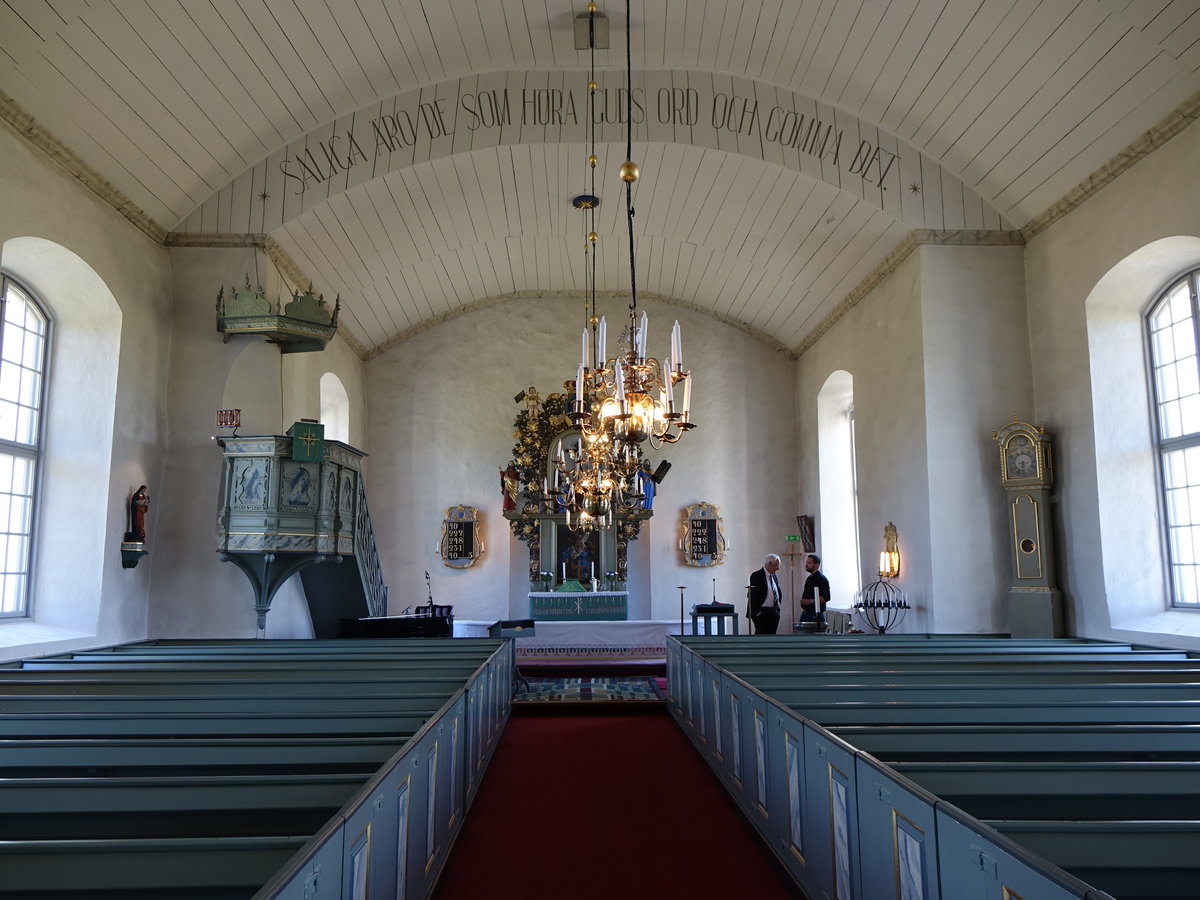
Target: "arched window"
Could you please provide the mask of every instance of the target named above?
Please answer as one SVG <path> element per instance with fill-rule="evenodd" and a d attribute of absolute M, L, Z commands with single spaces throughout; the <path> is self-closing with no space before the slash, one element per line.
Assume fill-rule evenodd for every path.
<path fill-rule="evenodd" d="M 349 428 L 350 406 L 347 391 L 338 376 L 330 372 L 326 372 L 320 378 L 320 417 L 324 427 L 324 439 L 349 443 Z"/>
<path fill-rule="evenodd" d="M 32 293 L 10 277 L 0 275 L 0 617 L 26 616 L 29 606 L 30 578 L 39 466 L 42 442 L 42 419 L 49 320 Z"/>
<path fill-rule="evenodd" d="M 839 548 L 837 553 L 823 559 L 823 569 L 830 580 L 833 606 L 847 607 L 861 586 L 859 541 L 853 379 L 848 371 L 836 371 L 830 375 L 818 394 L 817 403 L 818 451 L 820 492 L 819 553 L 825 548 Z"/>
<path fill-rule="evenodd" d="M 1200 357 L 1198 353 L 1197 327 L 1200 322 L 1197 305 L 1197 286 L 1200 270 L 1195 270 L 1170 286 L 1152 306 L 1146 318 L 1149 341 L 1160 479 L 1166 533 L 1165 540 L 1173 605 L 1183 607 L 1200 607 Z"/>

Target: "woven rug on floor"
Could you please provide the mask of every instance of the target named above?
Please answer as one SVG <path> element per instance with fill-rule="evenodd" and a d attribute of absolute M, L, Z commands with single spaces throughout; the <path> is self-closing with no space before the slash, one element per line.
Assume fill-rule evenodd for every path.
<path fill-rule="evenodd" d="M 534 677 L 528 678 L 529 685 L 519 687 L 513 697 L 513 702 L 529 702 L 644 701 L 663 702 L 666 698 L 656 677 L 648 676 L 615 677 L 576 677 L 554 678 Z"/>

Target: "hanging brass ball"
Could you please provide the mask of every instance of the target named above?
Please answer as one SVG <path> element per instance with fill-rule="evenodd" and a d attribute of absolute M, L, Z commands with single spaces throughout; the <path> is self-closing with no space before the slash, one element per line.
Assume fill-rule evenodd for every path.
<path fill-rule="evenodd" d="M 629 183 L 636 182 L 640 175 L 640 170 L 637 164 L 632 161 L 625 161 L 620 168 L 620 176 L 622 180 Z"/>
<path fill-rule="evenodd" d="M 597 4 L 594 0 L 590 0 L 590 1 L 587 5 L 587 10 L 589 13 L 596 12 L 597 8 Z"/>
<path fill-rule="evenodd" d="M 587 87 L 589 91 L 593 92 L 597 90 L 598 86 L 597 82 L 594 80 L 589 80 L 587 83 Z"/>
<path fill-rule="evenodd" d="M 598 239 L 598 234 L 594 231 L 588 232 L 587 238 L 590 243 L 595 244 Z"/>
<path fill-rule="evenodd" d="M 594 168 L 598 162 L 598 157 L 594 154 L 590 154 L 588 157 L 588 162 L 590 166 Z"/>

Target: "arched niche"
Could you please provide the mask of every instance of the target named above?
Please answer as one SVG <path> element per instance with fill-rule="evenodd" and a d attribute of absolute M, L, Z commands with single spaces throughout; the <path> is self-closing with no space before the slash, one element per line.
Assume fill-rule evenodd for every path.
<path fill-rule="evenodd" d="M 335 440 L 349 444 L 350 424 L 350 404 L 348 394 L 340 378 L 332 372 L 325 372 L 320 379 L 320 419 L 324 426 L 324 436 L 326 440 Z"/>
<path fill-rule="evenodd" d="M 1 642 L 29 643 L 97 634 L 103 597 L 105 549 L 113 544 L 108 558 L 117 561 L 128 492 L 149 480 L 139 461 L 120 462 L 114 474 L 112 451 L 123 316 L 115 297 L 99 274 L 77 254 L 54 242 L 35 237 L 17 237 L 0 245 L 0 266 L 36 293 L 51 317 L 51 337 L 37 529 L 29 623 L 23 627 L 0 631 Z"/>
<path fill-rule="evenodd" d="M 818 448 L 820 495 L 820 518 L 817 529 L 819 540 L 817 547 L 819 555 L 823 546 L 843 548 L 840 553 L 823 562 L 823 566 L 834 588 L 834 606 L 848 606 L 860 584 L 860 571 L 853 424 L 854 400 L 853 377 L 848 371 L 838 370 L 828 376 L 817 397 Z"/>
<path fill-rule="evenodd" d="M 1147 308 L 1170 282 L 1200 263 L 1200 236 L 1174 236 L 1146 244 L 1117 263 L 1095 284 L 1085 303 L 1091 387 L 1100 549 L 1108 615 L 1112 628 L 1152 633 L 1200 635 L 1200 619 L 1192 612 L 1167 608 L 1166 567 L 1160 529 L 1151 389 L 1148 380 L 1143 317 Z"/>

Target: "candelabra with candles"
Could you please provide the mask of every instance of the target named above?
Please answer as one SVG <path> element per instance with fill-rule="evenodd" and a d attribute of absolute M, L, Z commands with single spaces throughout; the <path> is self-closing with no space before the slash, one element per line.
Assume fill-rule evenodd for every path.
<path fill-rule="evenodd" d="M 596 315 L 595 298 L 596 261 L 594 247 L 598 237 L 594 218 L 599 201 L 595 189 L 595 94 L 597 87 L 594 62 L 596 3 L 588 2 L 588 38 L 592 53 L 588 84 L 590 102 L 588 171 L 592 187 L 574 199 L 574 206 L 586 212 L 590 223 L 584 245 L 587 293 L 591 308 L 582 333 L 581 361 L 577 371 L 571 417 L 583 437 L 569 459 L 561 450 L 555 465 L 555 498 L 567 508 L 569 521 L 578 527 L 611 527 L 614 507 L 634 509 L 642 502 L 637 474 L 642 462 L 642 447 L 647 441 L 654 449 L 677 441 L 695 425 L 690 420 L 692 380 L 690 371 L 684 369 L 679 321 L 673 324 L 669 356 L 662 359 L 648 355 L 648 316 L 637 309 L 637 278 L 633 221 L 632 187 L 641 174 L 632 157 L 633 115 L 627 117 L 626 160 L 619 168 L 625 191 L 630 273 L 629 325 L 621 335 L 618 354 L 607 357 L 607 320 Z M 629 5 L 626 1 L 626 96 L 633 98 Z"/>
<path fill-rule="evenodd" d="M 609 452 L 607 437 L 604 432 L 590 435 L 583 431 L 573 447 L 565 446 L 560 439 L 554 461 L 554 479 L 553 492 L 547 491 L 565 512 L 566 524 L 572 531 L 603 530 L 612 526 L 614 511 L 628 511 L 638 508 L 643 498 L 638 488 L 637 472 L 638 464 L 635 452 L 632 473 L 623 465 L 614 465 L 614 458 Z"/>
<path fill-rule="evenodd" d="M 883 578 L 865 585 L 857 594 L 853 606 L 866 624 L 879 634 L 883 634 L 899 625 L 910 608 L 905 592 Z"/>
<path fill-rule="evenodd" d="M 582 358 L 577 373 L 573 417 L 582 430 L 595 434 L 602 432 L 609 436 L 613 458 L 647 441 L 655 448 L 677 441 L 695 425 L 690 421 L 691 373 L 683 368 L 681 331 L 677 320 L 671 331 L 670 352 L 664 361 L 647 355 L 648 315 L 643 312 L 637 319 L 635 305 L 631 304 L 629 326 L 622 335 L 622 350 L 610 360 L 606 354 L 606 319 L 602 316 L 594 329 L 584 329 L 582 336 Z M 595 366 L 590 365 L 593 339 L 596 347 Z"/>

